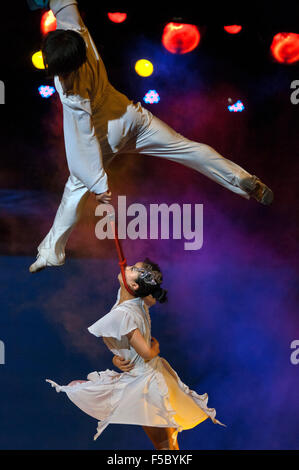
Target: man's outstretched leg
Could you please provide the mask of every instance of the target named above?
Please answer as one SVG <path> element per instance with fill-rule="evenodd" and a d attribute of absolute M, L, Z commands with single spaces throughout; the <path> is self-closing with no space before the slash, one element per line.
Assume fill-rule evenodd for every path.
<path fill-rule="evenodd" d="M 29 271 L 33 273 L 39 271 L 47 266 L 60 266 L 64 264 L 65 260 L 65 246 L 72 229 L 79 219 L 81 215 L 83 207 L 89 196 L 89 191 L 82 182 L 72 175 L 70 175 L 64 189 L 63 196 L 55 217 L 54 222 L 48 234 L 40 244 L 38 247 L 38 251 L 37 260 L 30 266 Z"/>
<path fill-rule="evenodd" d="M 189 140 L 177 132 L 143 107 L 141 112 L 147 116 L 147 123 L 134 138 L 129 141 L 122 152 L 135 152 L 168 159 L 177 162 L 194 169 L 221 185 L 247 199 L 254 198 L 263 204 L 268 205 L 273 201 L 273 194 L 271 190 L 254 175 L 251 174 L 238 165 L 222 156 L 218 152 L 208 145 Z"/>

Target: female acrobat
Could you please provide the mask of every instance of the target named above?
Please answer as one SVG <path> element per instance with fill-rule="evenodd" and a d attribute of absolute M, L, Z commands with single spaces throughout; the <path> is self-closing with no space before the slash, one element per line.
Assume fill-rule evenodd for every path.
<path fill-rule="evenodd" d="M 120 373 L 110 370 L 91 372 L 87 377 L 88 381 L 76 380 L 67 385 L 61 386 L 51 380 L 46 380 L 59 392 L 64 391 L 71 401 L 87 414 L 99 420 L 95 440 L 110 423 L 141 425 L 156 449 L 178 449 L 177 435 L 180 431 L 193 428 L 208 418 L 215 423 L 222 425 L 215 417 L 216 410 L 207 406 L 208 394 L 198 394 L 183 383 L 167 361 L 159 356 L 159 342 L 151 336 L 151 324 L 148 305 L 152 304 L 155 298 L 160 303 L 167 301 L 167 291 L 161 287 L 162 275 L 160 267 L 147 258 L 142 262 L 138 262 L 131 266 L 127 266 L 125 270 L 126 282 L 135 295 L 130 294 L 124 285 L 121 273 L 117 276 L 120 284 L 116 302 L 110 311 L 88 328 L 89 332 L 98 337 L 102 337 L 106 345 L 114 355 L 122 357 L 132 365 L 127 372 Z"/>

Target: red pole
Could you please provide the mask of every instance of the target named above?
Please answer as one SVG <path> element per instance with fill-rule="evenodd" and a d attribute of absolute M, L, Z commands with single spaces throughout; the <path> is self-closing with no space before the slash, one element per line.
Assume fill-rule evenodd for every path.
<path fill-rule="evenodd" d="M 126 259 L 123 254 L 123 253 L 119 240 L 118 236 L 117 225 L 115 222 L 115 212 L 109 211 L 109 209 L 108 208 L 109 218 L 113 234 L 119 260 L 119 263 L 121 271 L 123 282 L 125 287 L 129 293 L 135 297 L 135 294 L 133 290 L 131 290 L 127 283 L 125 276 L 125 268 L 127 264 Z"/>

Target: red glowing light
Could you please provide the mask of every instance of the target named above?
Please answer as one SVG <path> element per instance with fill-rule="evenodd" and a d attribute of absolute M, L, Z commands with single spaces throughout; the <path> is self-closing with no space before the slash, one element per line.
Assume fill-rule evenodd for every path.
<path fill-rule="evenodd" d="M 162 39 L 162 43 L 165 48 L 170 52 L 176 54 L 184 54 L 189 52 L 195 49 L 198 45 L 200 41 L 200 34 L 198 29 L 195 25 L 187 24 L 172 23 L 168 23 L 165 27 L 163 32 Z"/>
<path fill-rule="evenodd" d="M 51 9 L 50 11 L 45 12 L 42 17 L 41 20 L 41 30 L 43 34 L 46 34 L 51 31 L 56 30 L 57 24 L 56 19 Z"/>
<path fill-rule="evenodd" d="M 293 33 L 277 33 L 273 38 L 270 48 L 272 55 L 278 62 L 282 63 L 286 63 L 288 64 L 293 63 L 299 60 L 299 34 Z"/>
<path fill-rule="evenodd" d="M 242 29 L 242 26 L 240 25 L 227 25 L 229 26 L 224 26 L 224 30 L 230 34 L 235 34 L 239 33 Z"/>
<path fill-rule="evenodd" d="M 116 12 L 114 13 L 108 13 L 108 18 L 113 22 L 117 23 L 121 23 L 125 21 L 127 17 L 127 14 L 125 13 Z"/>

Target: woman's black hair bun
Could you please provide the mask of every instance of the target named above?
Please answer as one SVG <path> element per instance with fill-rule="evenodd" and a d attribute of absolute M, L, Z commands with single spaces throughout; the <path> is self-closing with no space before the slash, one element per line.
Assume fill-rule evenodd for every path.
<path fill-rule="evenodd" d="M 160 287 L 158 287 L 152 294 L 152 295 L 158 302 L 162 303 L 167 302 L 168 298 L 167 297 L 167 290 Z"/>

